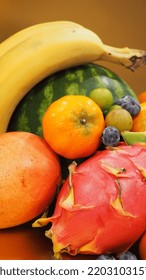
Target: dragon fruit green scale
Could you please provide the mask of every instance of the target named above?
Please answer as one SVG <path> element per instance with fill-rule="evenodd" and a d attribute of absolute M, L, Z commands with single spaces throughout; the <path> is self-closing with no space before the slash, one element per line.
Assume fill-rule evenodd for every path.
<path fill-rule="evenodd" d="M 58 196 L 53 216 L 51 217 L 43 217 L 34 222 L 33 227 L 44 226 L 51 222 L 52 224 L 51 228 L 46 231 L 46 236 L 52 239 L 53 249 L 55 258 L 59 258 L 64 251 L 72 255 L 83 254 L 102 254 L 119 253 L 128 250 L 139 238 L 146 230 L 146 145 L 142 144 L 136 144 L 132 146 L 122 144 L 116 147 L 108 148 L 103 151 L 98 151 L 91 157 L 77 167 L 74 161 L 69 167 L 69 175 L 62 187 Z"/>

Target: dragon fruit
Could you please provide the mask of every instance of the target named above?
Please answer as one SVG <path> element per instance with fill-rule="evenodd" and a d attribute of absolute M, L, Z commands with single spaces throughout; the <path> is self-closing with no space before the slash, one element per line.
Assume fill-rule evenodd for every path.
<path fill-rule="evenodd" d="M 97 151 L 94 155 L 77 166 L 74 161 L 69 167 L 69 176 L 63 184 L 58 196 L 55 208 L 54 213 L 51 217 L 43 217 L 34 222 L 33 227 L 44 226 L 51 222 L 52 226 L 45 233 L 47 237 L 51 238 L 53 245 L 53 249 L 55 258 L 59 258 L 64 251 L 72 255 L 83 254 L 101 254 L 120 253 L 128 250 L 139 238 L 146 230 L 146 145 L 142 144 L 135 144 L 132 146 L 121 144 L 113 148 L 107 148 L 103 151 Z"/>

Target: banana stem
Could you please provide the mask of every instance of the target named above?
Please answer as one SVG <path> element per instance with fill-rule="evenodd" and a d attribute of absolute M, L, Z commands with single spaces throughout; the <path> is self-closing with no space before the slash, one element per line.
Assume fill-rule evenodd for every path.
<path fill-rule="evenodd" d="M 118 48 L 106 45 L 104 45 L 105 53 L 102 55 L 101 60 L 103 60 L 115 63 L 120 64 L 133 71 L 135 71 L 138 67 L 142 67 L 145 66 L 146 62 L 146 51 L 134 49 L 131 49 L 127 47 L 123 48 Z"/>

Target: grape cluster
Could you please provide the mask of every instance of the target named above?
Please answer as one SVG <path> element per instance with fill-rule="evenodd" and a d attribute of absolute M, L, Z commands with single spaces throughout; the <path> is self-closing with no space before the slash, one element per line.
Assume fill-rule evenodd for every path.
<path fill-rule="evenodd" d="M 128 96 L 125 96 L 119 99 L 114 102 L 115 105 L 119 105 L 124 109 L 128 111 L 131 115 L 132 117 L 137 115 L 140 111 L 141 108 L 138 101 L 131 96 L 127 95 Z"/>
<path fill-rule="evenodd" d="M 110 254 L 104 254 L 100 255 L 95 259 L 100 260 L 137 260 L 137 258 L 135 254 L 129 251 L 125 252 L 124 252 L 120 254 L 117 258 Z"/>
<path fill-rule="evenodd" d="M 132 118 L 138 114 L 140 112 L 141 108 L 139 102 L 131 96 L 127 95 L 115 101 L 110 110 L 107 114 L 105 118 L 105 122 L 106 126 L 102 134 L 102 143 L 106 146 L 116 146 L 120 143 L 121 136 L 120 132 L 126 130 L 131 130 L 133 122 Z"/>
<path fill-rule="evenodd" d="M 120 139 L 120 133 L 118 129 L 112 126 L 108 126 L 103 130 L 102 137 L 102 141 L 105 146 L 115 146 L 119 143 Z"/>

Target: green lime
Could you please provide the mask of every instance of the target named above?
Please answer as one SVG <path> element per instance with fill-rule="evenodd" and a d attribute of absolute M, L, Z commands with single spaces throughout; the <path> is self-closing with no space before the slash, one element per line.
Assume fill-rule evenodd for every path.
<path fill-rule="evenodd" d="M 113 105 L 109 108 L 109 112 L 113 110 L 119 109 L 123 108 L 119 105 Z"/>
<path fill-rule="evenodd" d="M 133 123 L 133 121 L 132 117 L 128 111 L 124 109 L 120 108 L 122 109 L 119 109 L 113 110 L 107 113 L 105 120 L 105 126 L 113 126 L 117 128 L 120 132 L 125 131 L 130 131 L 132 127 Z"/>
<path fill-rule="evenodd" d="M 92 90 L 90 94 L 89 95 L 90 98 L 100 107 L 102 111 L 105 111 L 109 109 L 113 103 L 113 97 L 111 92 L 106 88 L 97 88 L 93 90 Z"/>

